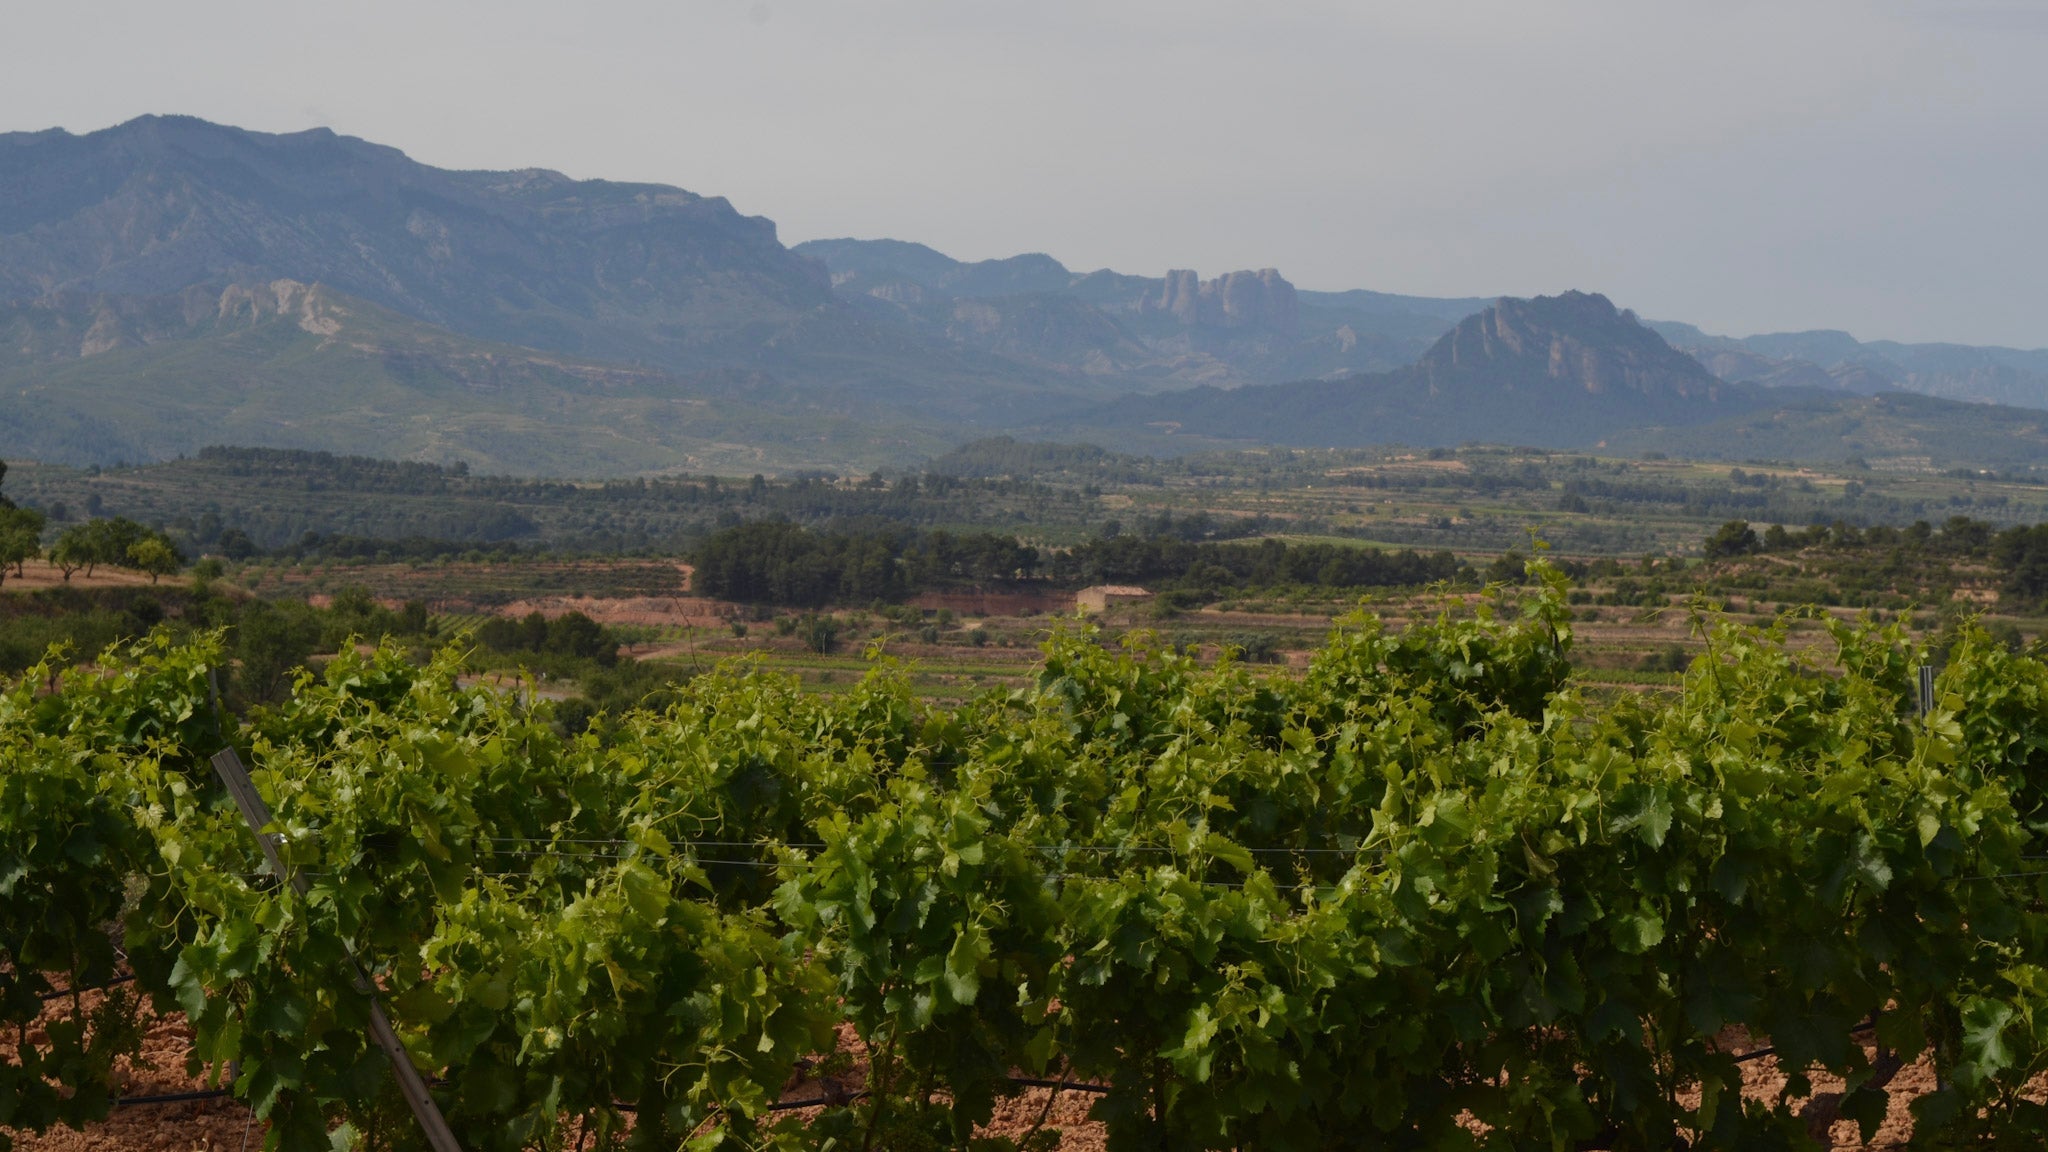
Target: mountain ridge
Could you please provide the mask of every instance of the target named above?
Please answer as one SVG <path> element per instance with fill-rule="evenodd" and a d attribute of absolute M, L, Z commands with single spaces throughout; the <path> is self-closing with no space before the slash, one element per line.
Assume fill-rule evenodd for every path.
<path fill-rule="evenodd" d="M 1905 343 L 1883 340 L 1865 342 L 1839 330 L 1770 333 L 1738 338 L 1710 335 L 1693 325 L 1659 320 L 1650 326 L 1724 379 L 1775 386 L 1793 384 L 1869 395 L 1887 391 L 1903 391 L 1949 399 L 2048 409 L 2048 349 L 2026 349 L 1946 343 Z"/>
<path fill-rule="evenodd" d="M 1157 278 L 1110 271 L 1075 272 L 1043 252 L 968 263 L 912 241 L 840 239 L 801 242 L 792 249 L 827 265 L 836 294 L 879 322 L 894 323 L 959 348 L 996 349 L 1011 358 L 1070 376 L 1133 378 L 1148 390 L 1203 384 L 1227 387 L 1317 377 L 1333 378 L 1409 364 L 1456 320 L 1486 305 L 1487 300 L 1409 297 L 1359 290 L 1337 293 L 1300 291 L 1274 268 L 1233 270 L 1205 279 L 1193 269 L 1172 269 Z"/>
<path fill-rule="evenodd" d="M 61 130 L 0 134 L 0 452 L 91 462 L 162 457 L 217 442 L 473 460 L 507 472 L 612 476 L 729 461 L 858 468 L 904 462 L 934 445 L 1002 432 L 1107 426 L 1132 435 L 1399 440 L 1427 444 L 1538 438 L 1570 446 L 1698 428 L 1700 436 L 1856 445 L 1850 410 L 1891 428 L 1889 444 L 1983 427 L 1985 413 L 1843 399 L 1897 388 L 1971 390 L 1973 400 L 2025 393 L 2035 353 L 1862 343 L 1833 332 L 1728 340 L 1669 324 L 1684 353 L 1604 297 L 1580 292 L 1528 301 L 1300 290 L 1274 268 L 1149 276 L 1071 269 L 1044 252 L 969 263 L 912 241 L 816 240 L 785 248 L 773 222 L 713 197 L 663 185 L 575 179 L 545 168 L 455 172 L 328 129 L 266 135 L 185 117 L 145 117 L 83 136 Z M 1836 429 L 1807 441 L 1749 420 L 1779 410 L 1794 428 Z M 2040 404 L 2048 408 L 2048 352 L 2042 354 Z"/>
<path fill-rule="evenodd" d="M 1677 351 L 1629 311 L 1616 308 L 1606 296 L 1572 290 L 1556 296 L 1524 299 L 1503 297 L 1481 312 L 1460 321 L 1414 365 L 1432 393 L 1487 387 L 1509 390 L 1538 381 L 1569 384 L 1590 395 L 1632 395 L 1656 401 L 1715 400 L 1726 386 L 1695 360 Z"/>
<path fill-rule="evenodd" d="M 1569 292 L 1558 296 L 1501 300 L 1455 325 L 1411 367 L 1335 380 L 1247 386 L 1236 390 L 1199 389 L 1119 401 L 1092 417 L 1125 426 L 1172 427 L 1175 433 L 1322 446 L 1349 446 L 1398 442 L 1426 446 L 1501 439 L 1500 431 L 1511 428 L 1514 442 L 1551 447 L 1585 447 L 1622 428 L 1705 423 L 1760 406 L 1766 396 L 1762 389 L 1725 384 L 1598 293 Z"/>
<path fill-rule="evenodd" d="M 1630 313 L 1597 294 L 1573 292 L 1554 297 L 1506 298 L 1454 327 L 1413 367 L 1335 381 L 1308 381 L 1225 390 L 1206 388 L 1116 401 L 1048 434 L 1065 439 L 1104 439 L 1166 453 L 1267 444 L 1295 447 L 1350 447 L 1398 443 L 1427 448 L 1476 441 L 1549 449 L 1659 452 L 1690 458 L 1895 462 L 1908 469 L 1964 461 L 1980 466 L 2031 468 L 2048 459 L 2048 411 L 1956 401 L 1903 392 L 1860 395 L 1803 386 L 1772 387 L 1722 381 Z"/>
<path fill-rule="evenodd" d="M 465 336 L 573 354 L 687 369 L 740 365 L 830 372 L 833 362 L 876 353 L 902 360 L 938 350 L 905 348 L 897 335 L 872 330 L 836 300 L 825 267 L 782 247 L 772 220 L 739 214 L 728 201 L 662 185 L 572 179 L 550 170 L 451 171 L 415 162 L 396 149 L 321 129 L 287 134 L 256 133 L 186 117 L 146 117 L 88 134 L 57 131 L 0 135 L 0 301 L 67 292 L 164 296 L 197 284 L 315 282 Z M 974 375 L 954 358 L 941 356 L 937 369 Z"/>

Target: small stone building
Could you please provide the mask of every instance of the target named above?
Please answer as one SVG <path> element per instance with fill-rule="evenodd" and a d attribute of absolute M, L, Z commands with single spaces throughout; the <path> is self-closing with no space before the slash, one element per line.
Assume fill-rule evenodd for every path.
<path fill-rule="evenodd" d="M 1076 594 L 1076 606 L 1083 611 L 1098 612 L 1117 605 L 1151 600 L 1153 594 L 1142 587 L 1122 585 L 1098 585 L 1083 589 Z"/>

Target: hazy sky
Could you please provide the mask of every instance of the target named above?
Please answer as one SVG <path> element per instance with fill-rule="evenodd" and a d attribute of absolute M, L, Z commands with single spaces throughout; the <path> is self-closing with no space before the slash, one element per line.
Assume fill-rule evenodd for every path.
<path fill-rule="evenodd" d="M 1299 286 L 1474 296 L 1596 289 L 1643 313 L 1730 333 L 1840 326 L 1862 337 L 2048 345 L 2048 0 L 1534 0 L 1337 3 L 1324 0 L 750 0 L 263 3 L 67 3 L 12 0 L 0 40 L 0 128 L 93 130 L 146 112 L 185 113 L 270 131 L 327 125 L 446 167 L 548 167 L 583 176 L 672 182 L 777 220 L 785 241 L 840 235 L 916 239 L 965 259 L 1045 250 L 1074 268 L 1151 272 L 1277 266 Z"/>

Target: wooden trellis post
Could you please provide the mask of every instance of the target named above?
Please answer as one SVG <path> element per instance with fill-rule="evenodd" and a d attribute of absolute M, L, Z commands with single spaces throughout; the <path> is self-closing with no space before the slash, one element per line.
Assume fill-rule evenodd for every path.
<path fill-rule="evenodd" d="M 424 1080 L 399 1041 L 365 968 L 354 956 L 353 944 L 347 944 L 351 959 L 354 987 L 368 999 L 370 1012 L 369 1034 L 390 1060 L 397 1082 L 435 1152 L 462 1152 L 458 1143 L 429 1092 Z M 216 754 L 211 761 L 252 831 L 273 871 L 303 897 L 309 884 L 296 870 L 287 870 L 278 852 L 276 835 L 263 832 L 270 822 L 270 814 L 235 751 L 231 747 Z"/>

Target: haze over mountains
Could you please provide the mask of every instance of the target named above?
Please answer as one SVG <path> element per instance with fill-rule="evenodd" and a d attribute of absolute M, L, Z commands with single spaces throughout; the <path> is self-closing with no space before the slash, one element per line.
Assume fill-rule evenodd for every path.
<path fill-rule="evenodd" d="M 0 136 L 9 181 L 0 196 L 0 297 L 23 299 L 62 293 L 154 296 L 205 283 L 289 279 L 318 283 L 468 336 L 617 359 L 742 358 L 815 314 L 833 315 L 831 286 L 815 263 L 795 257 L 777 242 L 772 222 L 740 215 L 725 201 L 658 186 L 570 180 L 554 172 L 450 172 L 415 163 L 395 150 L 320 130 L 284 135 L 252 133 L 180 117 L 148 117 L 82 137 L 59 131 Z"/>
<path fill-rule="evenodd" d="M 1725 381 L 1601 295 L 1571 292 L 1552 297 L 1501 300 L 1458 323 L 1410 367 L 1351 378 L 1217 389 L 1206 387 L 1128 399 L 1088 413 L 1085 425 L 1056 430 L 1068 438 L 1111 440 L 1153 448 L 1174 439 L 1212 446 L 1249 443 L 1361 447 L 1388 442 L 1441 447 L 1477 440 L 1556 448 L 1658 451 L 1694 457 L 1748 459 L 1887 459 L 1915 466 L 1954 460 L 2011 469 L 2048 459 L 2048 411 L 1949 401 L 1904 393 L 1864 396 L 1802 386 L 1775 387 Z"/>
<path fill-rule="evenodd" d="M 984 350 L 1069 375 L 1140 380 L 1150 387 L 1259 383 L 1376 371 L 1411 363 L 1450 325 L 1490 303 L 1484 298 L 1446 299 L 1363 292 L 1300 291 L 1275 269 L 1233 271 L 1205 280 L 1192 270 L 1175 270 L 1155 279 L 1103 270 L 1077 274 L 1043 253 L 966 264 L 913 242 L 842 240 L 807 241 L 793 249 L 827 265 L 835 291 L 868 315 L 958 347 Z"/>
<path fill-rule="evenodd" d="M 1191 435 L 1290 443 L 1318 434 L 1352 445 L 1393 442 L 1432 445 L 1498 437 L 1505 428 L 1520 442 L 1575 447 L 1591 445 L 1620 428 L 1700 424 L 1755 407 L 1763 398 L 1762 390 L 1729 386 L 1600 295 L 1575 292 L 1529 300 L 1504 299 L 1459 322 L 1412 365 L 1373 376 L 1244 387 L 1231 390 L 1204 388 L 1123 402 L 1110 412 Z"/>
<path fill-rule="evenodd" d="M 2048 409 L 2048 349 L 2031 350 L 1938 343 L 1907 344 L 1889 341 L 1861 342 L 1846 332 L 1827 330 L 1768 334 L 1739 338 L 1711 336 L 1688 324 L 1652 321 L 1650 327 L 1726 380 L 1780 386 L 1807 386 L 1868 394 L 1902 391 L 1960 400 Z"/>
<path fill-rule="evenodd" d="M 1561 447 L 1658 444 L 1684 433 L 1678 450 L 1717 455 L 1900 455 L 2026 463 L 2041 457 L 2041 415 L 1880 394 L 1900 392 L 2048 409 L 2048 352 L 1858 342 L 1838 332 L 1723 339 L 1674 322 L 1644 325 L 1595 294 L 1497 301 L 1300 290 L 1275 269 L 1142 276 L 1071 270 L 1042 253 L 970 264 L 907 241 L 828 240 L 784 247 L 772 223 L 713 198 L 663 186 L 572 179 L 550 171 L 450 172 L 327 130 L 273 136 L 177 117 L 148 117 L 86 136 L 54 131 L 0 135 L 0 454 L 82 463 L 163 458 L 224 442 L 467 462 L 498 471 L 576 475 L 902 464 L 987 432 L 1136 437 L 1168 451 L 1204 443 L 1449 443 L 1478 439 Z"/>

